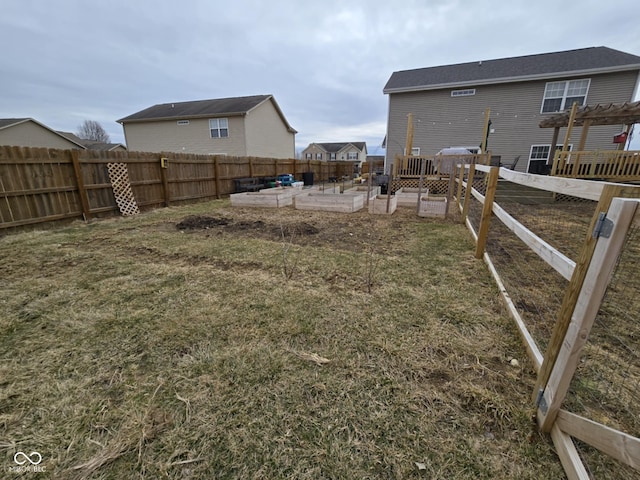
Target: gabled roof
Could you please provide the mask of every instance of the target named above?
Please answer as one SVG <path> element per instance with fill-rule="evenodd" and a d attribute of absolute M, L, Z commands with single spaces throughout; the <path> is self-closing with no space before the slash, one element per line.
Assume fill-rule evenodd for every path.
<path fill-rule="evenodd" d="M 366 147 L 366 142 L 345 142 L 341 143 L 314 143 L 319 146 L 328 153 L 336 153 L 342 150 L 348 146 L 351 145 L 363 152 Z"/>
<path fill-rule="evenodd" d="M 157 104 L 116 121 L 122 124 L 136 122 L 158 121 L 176 119 L 207 118 L 245 115 L 264 102 L 271 100 L 289 131 L 297 133 L 289 124 L 277 103 L 272 95 L 255 95 L 249 96 L 215 99 Z"/>
<path fill-rule="evenodd" d="M 28 122 L 32 122 L 56 135 L 60 136 L 66 140 L 75 144 L 81 148 L 85 150 L 85 146 L 81 143 L 77 137 L 75 139 L 67 137 L 63 132 L 56 131 L 32 118 L 28 117 L 24 118 L 14 118 L 0 119 L 0 130 L 8 128 L 24 123 Z"/>
<path fill-rule="evenodd" d="M 70 132 L 58 131 L 56 132 L 75 142 L 83 145 L 86 149 L 91 150 L 96 150 L 109 151 L 117 149 L 119 147 L 123 147 L 126 151 L 126 145 L 119 143 L 112 143 L 98 142 L 96 141 L 83 139 Z"/>
<path fill-rule="evenodd" d="M 633 70 L 640 70 L 640 57 L 620 51 L 601 46 L 558 52 L 465 63 L 394 72 L 383 89 L 385 94 L 456 87 L 516 82 Z"/>

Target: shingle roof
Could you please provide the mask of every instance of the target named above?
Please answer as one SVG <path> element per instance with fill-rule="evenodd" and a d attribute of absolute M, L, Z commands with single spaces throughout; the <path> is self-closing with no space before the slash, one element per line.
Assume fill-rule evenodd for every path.
<path fill-rule="evenodd" d="M 397 93 L 405 91 L 425 90 L 458 86 L 470 86 L 559 77 L 563 76 L 631 70 L 640 70 L 640 57 L 620 51 L 601 46 L 558 52 L 448 65 L 394 72 L 384 88 L 384 93 Z"/>
<path fill-rule="evenodd" d="M 0 129 L 3 128 L 19 123 L 29 120 L 31 119 L 29 118 L 9 118 L 5 119 L 0 119 Z"/>
<path fill-rule="evenodd" d="M 216 99 L 158 104 L 118 120 L 116 122 L 123 123 L 138 121 L 155 120 L 177 118 L 188 118 L 227 115 L 240 115 L 246 113 L 250 110 L 271 97 L 271 95 L 257 95 L 251 96 Z"/>
<path fill-rule="evenodd" d="M 357 148 L 361 151 L 363 151 L 366 145 L 366 142 L 345 142 L 343 143 L 316 143 L 321 147 L 328 153 L 335 153 L 341 150 L 348 145 L 352 145 Z"/>

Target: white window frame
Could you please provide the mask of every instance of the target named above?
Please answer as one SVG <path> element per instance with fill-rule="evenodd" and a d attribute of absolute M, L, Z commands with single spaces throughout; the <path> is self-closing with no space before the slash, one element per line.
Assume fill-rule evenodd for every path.
<path fill-rule="evenodd" d="M 211 138 L 219 139 L 220 138 L 229 138 L 229 133 L 228 118 L 215 118 L 213 119 L 209 119 L 209 124 L 210 134 Z"/>
<path fill-rule="evenodd" d="M 553 160 L 553 156 L 550 155 L 551 148 L 551 144 L 533 144 L 531 146 L 528 160 L 529 162 L 533 161 L 546 160 L 547 165 L 549 165 L 549 162 Z M 548 148 L 546 157 L 539 157 L 533 158 L 533 152 L 534 148 L 544 148 Z M 561 150 L 563 146 L 562 144 L 556 144 L 556 151 Z M 569 144 L 568 149 L 570 151 L 572 150 L 573 144 Z M 528 172 L 528 166 L 527 169 Z M 555 156 L 555 151 L 554 154 Z"/>
<path fill-rule="evenodd" d="M 337 158 L 337 154 L 335 153 L 330 153 L 329 160 L 335 161 Z"/>
<path fill-rule="evenodd" d="M 351 151 L 347 153 L 347 160 L 358 160 L 358 152 L 355 152 Z"/>
<path fill-rule="evenodd" d="M 419 156 L 420 154 L 420 147 L 412 147 L 410 156 Z M 403 154 L 406 155 L 406 146 L 403 150 Z"/>
<path fill-rule="evenodd" d="M 450 94 L 452 98 L 453 97 L 472 96 L 476 94 L 476 89 L 474 88 L 472 89 L 471 89 L 452 90 Z"/>
<path fill-rule="evenodd" d="M 321 153 L 316 153 L 315 155 L 315 159 L 318 160 L 322 160 L 323 158 L 323 154 Z"/>
<path fill-rule="evenodd" d="M 587 103 L 587 98 L 590 86 L 590 78 L 582 78 L 571 80 L 551 82 L 546 82 L 541 107 L 540 113 L 556 113 L 564 111 L 572 107 L 572 105 L 576 98 L 582 97 L 582 103 L 578 103 L 580 107 Z M 560 106 L 558 110 L 545 110 L 545 102 L 548 100 L 557 100 L 561 100 Z M 586 87 L 584 90 L 584 95 L 576 95 L 576 92 L 571 90 L 576 88 L 578 84 L 582 84 L 586 81 Z"/>
<path fill-rule="evenodd" d="M 313 154 L 311 153 L 305 153 L 305 160 L 312 160 L 313 158 Z"/>

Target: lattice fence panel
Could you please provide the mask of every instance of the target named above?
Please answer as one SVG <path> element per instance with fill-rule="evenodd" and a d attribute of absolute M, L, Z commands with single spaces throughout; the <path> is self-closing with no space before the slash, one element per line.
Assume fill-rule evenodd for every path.
<path fill-rule="evenodd" d="M 122 215 L 126 216 L 138 214 L 140 213 L 139 209 L 133 194 L 129 178 L 127 164 L 125 163 L 108 163 L 107 165 L 110 179 L 116 201 Z"/>

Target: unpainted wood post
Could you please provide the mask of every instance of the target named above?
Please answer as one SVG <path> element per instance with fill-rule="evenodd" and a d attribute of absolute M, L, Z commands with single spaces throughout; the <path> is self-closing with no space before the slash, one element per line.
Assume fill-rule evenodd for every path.
<path fill-rule="evenodd" d="M 91 214 L 89 202 L 87 192 L 84 183 L 82 171 L 81 166 L 79 161 L 79 157 L 78 150 L 70 150 L 70 154 L 73 165 L 78 191 L 80 197 L 83 214 L 85 221 L 91 220 Z"/>
<path fill-rule="evenodd" d="M 457 193 L 456 197 L 458 208 L 459 211 L 462 207 L 462 199 L 461 199 L 463 183 L 464 177 L 465 167 L 464 165 L 460 165 L 459 171 L 460 169 L 459 177 Z"/>
<path fill-rule="evenodd" d="M 613 198 L 623 196 L 631 197 L 638 194 L 636 187 L 626 187 L 614 184 L 609 184 L 604 187 L 588 230 L 571 278 L 564 295 L 563 300 L 543 361 L 532 396 L 532 401 L 537 401 L 538 392 L 545 389 L 565 337 L 590 263 L 594 252 L 597 241 L 591 236 L 600 212 L 608 212 Z"/>
<path fill-rule="evenodd" d="M 499 167 L 491 167 L 483 206 L 482 215 L 478 232 L 478 237 L 476 246 L 475 257 L 480 260 L 483 257 L 488 236 L 489 229 L 489 225 L 492 214 L 493 203 L 498 179 Z"/>
<path fill-rule="evenodd" d="M 164 157 L 160 159 L 160 171 L 161 179 L 163 187 L 163 192 L 165 208 L 170 206 L 170 191 L 168 179 L 168 158 Z"/>
<path fill-rule="evenodd" d="M 607 213 L 607 218 L 613 222 L 613 229 L 609 238 L 602 237 L 595 240 L 596 245 L 583 282 L 579 294 L 552 370 L 543 392 L 546 408 L 538 408 L 537 421 L 542 431 L 549 432 L 552 428 L 562 403 L 565 398 L 580 359 L 583 348 L 587 341 L 613 272 L 638 206 L 638 200 L 613 199 Z"/>
<path fill-rule="evenodd" d="M 216 199 L 220 199 L 221 198 L 220 191 L 220 180 L 219 165 L 219 161 L 218 156 L 214 156 L 214 171 L 215 179 L 216 195 Z"/>
<path fill-rule="evenodd" d="M 471 191 L 473 188 L 473 183 L 475 172 L 475 164 L 471 164 L 469 167 L 469 172 L 467 178 L 467 185 L 466 189 L 462 214 L 462 223 L 464 224 L 467 218 L 469 209 L 470 207 Z M 464 171 L 466 167 L 462 168 L 461 176 L 464 176 Z"/>

